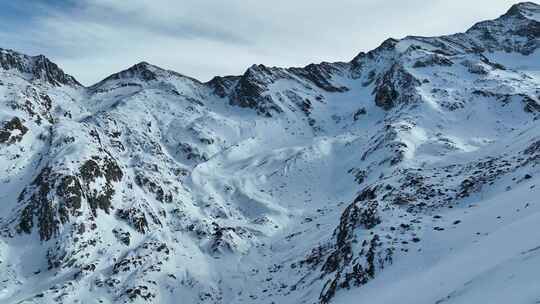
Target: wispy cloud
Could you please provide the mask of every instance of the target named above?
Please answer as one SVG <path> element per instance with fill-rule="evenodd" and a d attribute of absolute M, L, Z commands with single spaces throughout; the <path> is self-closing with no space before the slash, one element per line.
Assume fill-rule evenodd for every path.
<path fill-rule="evenodd" d="M 46 1 L 11 1 L 0 14 L 5 24 L 0 30 L 1 47 L 17 49 L 30 54 L 42 53 L 50 57 L 85 84 L 91 84 L 112 73 L 143 60 L 204 80 L 218 74 L 238 74 L 254 63 L 283 66 L 298 65 L 321 61 L 349 60 L 360 51 L 371 49 L 390 36 L 398 38 L 409 34 L 420 35 L 435 35 L 463 31 L 478 20 L 498 17 L 516 0 L 478 0 L 434 1 L 416 0 L 405 1 L 397 0 L 342 0 L 338 1 L 288 0 L 230 0 L 226 1 L 206 0 L 133 0 L 127 1 L 105 0 L 60 0 Z"/>

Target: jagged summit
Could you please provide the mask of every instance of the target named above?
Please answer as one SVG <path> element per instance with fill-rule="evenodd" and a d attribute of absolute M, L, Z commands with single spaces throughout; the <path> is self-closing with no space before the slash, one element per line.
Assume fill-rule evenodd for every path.
<path fill-rule="evenodd" d="M 469 31 L 473 30 L 479 26 L 489 26 L 494 27 L 496 31 L 498 28 L 503 27 L 510 32 L 515 31 L 525 26 L 536 27 L 538 22 L 540 21 L 540 5 L 532 2 L 524 2 L 513 5 L 506 13 L 502 15 L 498 18 L 491 20 L 482 21 L 474 25 Z"/>
<path fill-rule="evenodd" d="M 478 22 L 469 28 L 466 32 L 440 36 L 427 37 L 410 35 L 401 39 L 387 38 L 380 46 L 366 53 L 362 52 L 352 59 L 352 64 L 358 67 L 365 58 L 372 59 L 383 54 L 392 57 L 418 48 L 439 53 L 439 55 L 452 55 L 468 53 L 490 53 L 499 51 L 510 52 L 518 52 L 524 55 L 530 55 L 540 47 L 540 5 L 532 2 L 524 2 L 512 6 L 506 13 L 495 19 Z"/>
<path fill-rule="evenodd" d="M 357 74 L 366 60 L 382 57 L 400 57 L 402 52 L 410 51 L 417 47 L 437 52 L 441 55 L 454 55 L 459 54 L 503 51 L 508 52 L 516 51 L 524 55 L 532 54 L 539 46 L 540 25 L 536 20 L 540 6 L 532 2 L 525 2 L 512 6 L 508 12 L 497 19 L 479 22 L 463 33 L 434 37 L 408 36 L 402 39 L 388 38 L 380 46 L 366 53 L 361 52 L 348 63 L 343 62 L 312 64 L 302 67 L 285 68 L 266 66 L 262 64 L 253 64 L 242 75 L 226 76 L 217 76 L 205 83 L 201 83 L 195 79 L 183 75 L 173 71 L 164 69 L 144 61 L 134 65 L 126 70 L 113 74 L 91 88 L 100 87 L 112 81 L 119 81 L 128 85 L 150 82 L 160 79 L 165 81 L 171 76 L 189 79 L 202 88 L 208 88 L 217 96 L 229 99 L 230 104 L 256 109 L 260 114 L 271 115 L 268 111 L 282 112 L 283 106 L 275 103 L 268 94 L 268 87 L 280 80 L 297 80 L 322 89 L 329 92 L 342 92 L 348 90 L 346 86 L 334 84 L 332 79 L 350 70 L 353 74 Z"/>
<path fill-rule="evenodd" d="M 156 66 L 150 64 L 144 61 L 136 64 L 127 69 L 120 72 L 112 75 L 106 78 L 105 80 L 122 79 L 137 78 L 144 81 L 149 81 L 157 79 L 158 75 L 162 75 L 167 74 L 166 70 Z"/>
<path fill-rule="evenodd" d="M 55 86 L 65 85 L 78 86 L 82 85 L 72 76 L 67 74 L 60 68 L 46 57 L 42 55 L 32 56 L 25 55 L 15 51 L 6 49 L 0 49 L 0 65 L 2 69 L 7 70 L 13 69 L 17 71 L 32 80 L 42 80 Z"/>
<path fill-rule="evenodd" d="M 139 85 L 149 84 L 158 81 L 169 81 L 172 79 L 182 79 L 197 84 L 201 84 L 197 79 L 192 78 L 171 70 L 165 69 L 149 63 L 145 61 L 142 61 L 126 69 L 111 75 L 99 82 L 89 87 L 92 90 L 110 89 L 110 87 Z"/>
<path fill-rule="evenodd" d="M 540 45 L 540 17 L 539 10 L 540 6 L 530 1 L 525 3 L 517 4 L 510 8 L 507 13 L 496 19 L 479 22 L 466 31 L 466 36 L 462 37 L 458 35 L 454 35 L 454 37 L 463 38 L 472 46 L 474 51 L 485 52 L 485 51 L 492 52 L 498 51 L 511 52 L 518 52 L 524 55 L 529 55 L 536 51 Z"/>
<path fill-rule="evenodd" d="M 143 81 L 149 81 L 156 80 L 161 77 L 167 77 L 173 75 L 183 77 L 187 77 L 185 76 L 173 71 L 164 69 L 155 65 L 153 65 L 145 61 L 142 61 L 124 70 L 109 76 L 100 82 L 104 82 L 112 80 L 131 79 L 137 79 Z"/>
<path fill-rule="evenodd" d="M 536 3 L 532 2 L 524 2 L 513 5 L 504 16 L 519 16 L 524 17 L 538 21 L 540 21 L 540 5 Z"/>

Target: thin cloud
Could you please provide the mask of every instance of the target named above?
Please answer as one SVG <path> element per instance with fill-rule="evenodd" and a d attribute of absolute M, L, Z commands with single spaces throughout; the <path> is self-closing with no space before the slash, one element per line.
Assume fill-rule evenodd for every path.
<path fill-rule="evenodd" d="M 466 0 L 446 1 L 402 0 L 343 0 L 339 1 L 287 0 L 262 1 L 246 0 L 213 1 L 207 0 L 158 0 L 150 1 L 136 0 L 124 1 L 102 0 L 57 0 L 46 3 L 31 0 L 12 2 L 0 15 L 11 24 L 0 29 L 0 36 L 6 48 L 14 48 L 30 54 L 44 53 L 85 84 L 92 84 L 112 73 L 144 60 L 206 81 L 215 75 L 240 74 L 253 63 L 282 66 L 301 66 L 312 62 L 349 60 L 359 52 L 372 49 L 389 37 L 400 38 L 407 35 L 438 35 L 464 31 L 476 21 L 497 17 L 518 0 L 478 0 L 473 2 Z"/>

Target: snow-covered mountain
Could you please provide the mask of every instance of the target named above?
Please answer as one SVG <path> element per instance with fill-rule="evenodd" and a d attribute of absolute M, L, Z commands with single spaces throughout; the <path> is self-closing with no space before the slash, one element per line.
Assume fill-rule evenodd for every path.
<path fill-rule="evenodd" d="M 500 18 L 476 24 L 465 33 L 436 37 L 410 37 L 386 40 L 378 48 L 346 62 L 313 64 L 300 68 L 282 68 L 253 65 L 241 76 L 216 77 L 207 83 L 142 62 L 86 88 L 43 56 L 26 56 L 10 50 L 0 51 L 0 303 L 206 303 L 223 304 L 254 303 L 538 303 L 540 299 L 540 237 L 540 120 L 540 5 L 529 2 L 516 5 Z"/>

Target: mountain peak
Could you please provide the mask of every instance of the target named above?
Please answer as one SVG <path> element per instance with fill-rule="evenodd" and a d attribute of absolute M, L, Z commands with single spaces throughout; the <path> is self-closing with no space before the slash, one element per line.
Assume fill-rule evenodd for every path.
<path fill-rule="evenodd" d="M 128 70 L 160 70 L 164 71 L 166 70 L 158 66 L 151 64 L 146 61 L 142 61 L 128 68 Z"/>
<path fill-rule="evenodd" d="M 188 77 L 174 71 L 168 70 L 155 65 L 149 63 L 145 61 L 142 61 L 126 69 L 111 75 L 106 78 L 97 84 L 93 85 L 92 87 L 98 86 L 106 82 L 116 80 L 136 80 L 144 82 L 148 82 L 172 76 L 188 79 L 195 82 L 199 82 L 198 80 Z"/>
<path fill-rule="evenodd" d="M 533 2 L 523 2 L 514 5 L 510 8 L 504 16 L 524 17 L 529 19 L 533 19 L 539 22 L 540 18 L 540 5 Z"/>
<path fill-rule="evenodd" d="M 488 51 L 493 51 L 502 50 L 508 52 L 518 52 L 524 55 L 528 55 L 537 50 L 540 45 L 537 40 L 540 35 L 540 5 L 530 2 L 524 2 L 512 6 L 505 14 L 496 19 L 478 22 L 465 32 L 469 37 L 476 41 L 473 48 L 477 50 Z"/>
<path fill-rule="evenodd" d="M 0 48 L 0 67 L 5 70 L 15 70 L 23 74 L 30 76 L 31 80 L 41 80 L 56 86 L 65 85 L 82 86 L 73 76 L 67 74 L 53 62 L 43 55 L 31 56 L 25 55 L 12 50 Z"/>
<path fill-rule="evenodd" d="M 152 65 L 145 61 L 142 61 L 117 74 L 121 78 L 130 78 L 134 77 L 146 81 L 155 80 L 160 72 L 166 72 L 166 70 L 156 66 Z"/>

